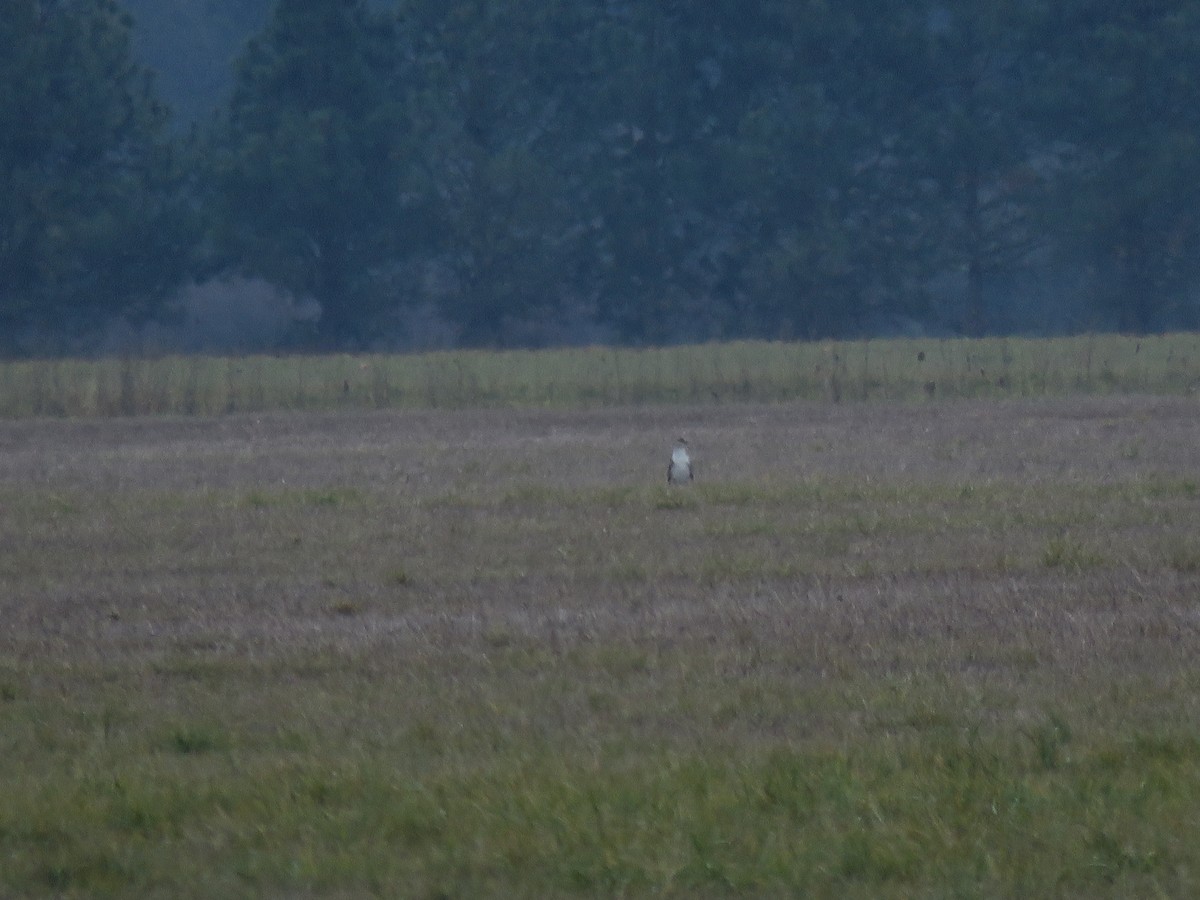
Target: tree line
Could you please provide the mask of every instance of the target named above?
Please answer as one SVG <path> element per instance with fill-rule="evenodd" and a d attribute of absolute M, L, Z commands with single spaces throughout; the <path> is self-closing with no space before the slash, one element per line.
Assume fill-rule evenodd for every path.
<path fill-rule="evenodd" d="M 709 0 L 406 0 L 388 5 L 357 0 L 281 0 L 235 61 L 232 90 L 216 115 L 181 133 L 131 48 L 133 21 L 118 0 L 14 0 L 0 24 L 0 344 L 7 353 L 86 344 L 117 320 L 135 329 L 181 316 L 181 300 L 207 285 L 266 284 L 304 311 L 273 342 L 301 347 L 529 346 L 594 342 L 642 344 L 740 337 L 817 338 L 900 332 L 981 334 L 1013 329 L 1149 331 L 1197 325 L 1200 162 L 1200 6 L 1183 0 L 946 0 L 900 4 Z"/>

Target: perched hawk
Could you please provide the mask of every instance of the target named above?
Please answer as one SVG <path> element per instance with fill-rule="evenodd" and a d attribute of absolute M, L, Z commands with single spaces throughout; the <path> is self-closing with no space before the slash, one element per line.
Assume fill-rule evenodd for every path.
<path fill-rule="evenodd" d="M 687 451 L 687 442 L 681 436 L 677 441 L 672 453 L 667 472 L 667 480 L 669 484 L 692 482 L 694 478 L 694 468 Z"/>

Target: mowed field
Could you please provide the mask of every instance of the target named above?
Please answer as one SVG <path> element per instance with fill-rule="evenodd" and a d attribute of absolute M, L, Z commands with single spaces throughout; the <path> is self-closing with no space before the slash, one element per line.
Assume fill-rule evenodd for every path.
<path fill-rule="evenodd" d="M 585 410 L 355 410 L 161 418 L 0 421 L 0 896 L 261 897 L 680 896 L 1196 896 L 1200 885 L 1200 402 L 1188 397 L 1109 396 L 1084 398 L 632 407 Z M 664 484 L 669 447 L 679 434 L 688 437 L 699 473 L 690 488 Z"/>

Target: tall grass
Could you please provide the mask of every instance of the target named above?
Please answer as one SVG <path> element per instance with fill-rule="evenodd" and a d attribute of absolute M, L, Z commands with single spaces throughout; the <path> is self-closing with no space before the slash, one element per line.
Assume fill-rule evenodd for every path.
<path fill-rule="evenodd" d="M 649 349 L 592 348 L 534 351 L 468 351 L 399 355 L 364 355 L 128 358 L 0 362 L 0 417 L 52 416 L 209 415 L 240 411 L 351 408 L 575 407 L 655 403 L 793 400 L 918 400 L 928 397 L 1028 397 L 1127 392 L 1182 394 L 1200 385 L 1200 334 L 1177 334 L 1142 338 L 1108 335 L 1053 339 L 906 339 L 810 343 L 739 342 Z"/>

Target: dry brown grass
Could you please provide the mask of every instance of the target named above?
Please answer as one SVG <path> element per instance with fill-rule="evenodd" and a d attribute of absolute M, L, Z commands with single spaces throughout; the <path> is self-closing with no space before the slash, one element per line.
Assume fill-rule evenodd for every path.
<path fill-rule="evenodd" d="M 174 419 L 0 422 L 0 709 L 19 772 L 34 783 L 54 784 L 75 757 L 121 772 L 164 750 L 232 760 L 252 773 L 292 758 L 390 760 L 404 783 L 462 778 L 505 761 L 570 759 L 590 773 L 641 772 L 662 754 L 745 761 L 791 752 L 868 754 L 885 745 L 896 765 L 974 740 L 1040 761 L 1016 780 L 1044 803 L 1083 787 L 1040 774 L 1074 762 L 1083 769 L 1145 739 L 1180 747 L 1193 779 L 1200 714 L 1200 569 L 1196 402 L 1187 399 L 1127 398 L 838 406 L 810 404 L 567 411 L 357 412 Z M 899 869 L 837 843 L 862 894 L 935 893 L 947 883 L 1009 891 L 1052 877 L 1065 893 L 1194 888 L 1196 826 L 1123 808 L 1108 829 L 1090 813 L 1060 813 L 1060 829 L 1033 849 L 1019 844 L 1030 823 L 1015 818 L 991 870 L 931 862 L 922 843 Z M 427 871 L 379 869 L 381 885 L 416 876 L 425 890 L 679 890 L 695 884 L 645 861 L 619 869 L 631 880 L 613 884 L 592 869 L 559 876 L 536 858 L 524 887 L 469 856 L 447 860 L 417 840 Z M 29 885 L 108 885 L 103 871 L 38 867 L 44 848 L 0 820 L 0 835 Z M 802 872 L 729 869 L 732 889 L 844 889 L 846 872 L 814 862 Z M 674 490 L 663 484 L 667 450 L 681 432 L 695 453 L 698 484 Z M 245 883 L 272 891 L 296 888 L 284 867 L 262 864 Z M 183 843 L 215 865 L 252 853 Z M 325 889 L 365 889 L 332 869 Z M 1025 870 L 1016 860 L 1029 854 L 1057 871 Z M 1107 881 L 1088 868 L 1099 854 L 1111 863 Z M 438 833 L 441 844 L 499 839 Z M 203 815 L 205 833 L 223 833 L 220 816 Z M 186 785 L 199 776 L 170 771 L 158 777 Z M 146 886 L 119 869 L 111 884 Z"/>
<path fill-rule="evenodd" d="M 1197 648 L 1193 597 L 1200 561 L 1190 542 L 1200 515 L 1195 454 L 1200 429 L 1191 400 L 1125 398 L 1068 402 L 837 407 L 810 405 L 563 412 L 349 413 L 165 421 L 25 422 L 0 425 L 4 652 L 18 658 L 127 659 L 207 646 L 213 653 L 256 656 L 328 647 L 391 658 L 527 642 L 559 648 L 598 640 L 659 650 L 731 635 L 779 658 L 802 681 L 835 667 L 989 675 L 1076 674 L 1102 667 L 1112 675 L 1174 674 Z M 663 486 L 664 448 L 682 430 L 696 449 L 701 480 L 690 491 Z"/>

